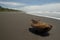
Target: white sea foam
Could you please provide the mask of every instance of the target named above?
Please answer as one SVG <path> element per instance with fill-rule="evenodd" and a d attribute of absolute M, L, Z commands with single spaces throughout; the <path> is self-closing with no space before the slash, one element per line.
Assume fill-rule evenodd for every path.
<path fill-rule="evenodd" d="M 28 14 L 38 16 L 46 17 L 55 19 L 60 20 L 60 13 L 26 13 Z"/>

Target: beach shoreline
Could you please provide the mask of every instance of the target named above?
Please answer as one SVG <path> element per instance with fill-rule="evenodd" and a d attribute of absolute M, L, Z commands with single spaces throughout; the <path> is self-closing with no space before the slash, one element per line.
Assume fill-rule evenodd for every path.
<path fill-rule="evenodd" d="M 45 17 L 35 16 L 23 13 L 17 12 L 12 13 L 14 12 L 6 13 L 8 12 L 4 13 L 1 13 L 0 16 L 0 28 L 1 26 L 0 31 L 1 29 L 1 33 L 0 36 L 1 34 L 1 39 L 0 40 L 41 40 L 39 39 L 44 40 L 60 40 L 60 20 L 57 20 L 50 18 Z M 31 19 L 38 19 L 42 21 L 43 22 L 45 22 L 49 24 L 53 25 L 53 27 L 51 31 L 49 31 L 49 33 L 50 35 L 46 37 L 41 37 L 43 36 L 37 35 L 35 34 L 30 32 L 29 29 L 30 27 L 31 29 L 30 21 L 31 23 Z"/>

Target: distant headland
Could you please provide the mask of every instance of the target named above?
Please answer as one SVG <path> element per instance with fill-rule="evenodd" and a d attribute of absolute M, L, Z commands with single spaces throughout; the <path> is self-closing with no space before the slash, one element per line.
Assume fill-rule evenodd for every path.
<path fill-rule="evenodd" d="M 17 11 L 22 12 L 21 10 L 17 10 L 13 9 L 5 8 L 1 6 L 0 7 L 0 12 L 19 12 Z"/>

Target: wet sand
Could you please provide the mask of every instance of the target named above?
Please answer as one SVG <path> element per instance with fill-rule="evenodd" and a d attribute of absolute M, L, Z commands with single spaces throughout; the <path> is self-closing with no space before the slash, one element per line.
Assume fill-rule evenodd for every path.
<path fill-rule="evenodd" d="M 18 12 L 4 12 L 6 13 L 1 12 L 0 15 L 0 37 L 1 39 L 0 40 L 60 40 L 60 20 L 52 19 L 53 18 L 41 17 L 35 16 L 22 13 Z M 43 35 L 36 33 L 38 34 L 36 34 L 30 30 L 31 26 L 30 25 L 30 20 L 32 19 L 36 19 L 34 18 L 40 19 L 42 21 L 50 24 L 53 25 L 53 29 L 52 27 L 51 31 L 49 31 L 49 35 L 47 36 L 48 35 L 45 36 L 41 36 Z"/>

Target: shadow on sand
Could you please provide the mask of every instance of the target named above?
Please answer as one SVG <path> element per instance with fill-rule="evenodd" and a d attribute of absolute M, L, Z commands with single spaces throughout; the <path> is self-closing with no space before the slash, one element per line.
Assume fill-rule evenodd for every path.
<path fill-rule="evenodd" d="M 43 37 L 49 36 L 49 33 L 47 32 L 42 32 L 38 31 L 33 28 L 29 28 L 29 31 L 37 35 L 39 35 Z"/>

